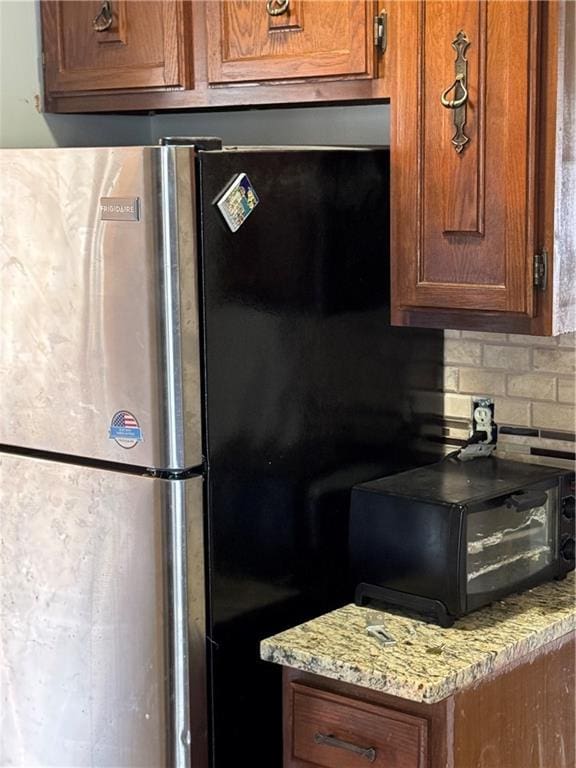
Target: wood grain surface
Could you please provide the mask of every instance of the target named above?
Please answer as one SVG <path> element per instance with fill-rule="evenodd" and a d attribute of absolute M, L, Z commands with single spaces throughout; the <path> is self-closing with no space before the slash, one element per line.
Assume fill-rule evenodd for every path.
<path fill-rule="evenodd" d="M 266 0 L 231 2 L 224 0 L 127 0 L 114 0 L 115 26 L 96 40 L 119 38 L 116 19 L 124 18 L 124 46 L 95 44 L 90 22 L 100 5 L 94 0 L 84 2 L 41 0 L 45 65 L 45 106 L 47 111 L 64 113 L 79 112 L 190 109 L 312 103 L 365 103 L 389 98 L 395 33 L 395 0 L 388 7 L 389 43 L 387 52 L 377 52 L 373 43 L 374 15 L 381 9 L 374 0 L 290 0 L 289 13 L 274 18 L 266 13 Z M 72 48 L 75 58 L 68 62 L 66 48 Z M 61 27 L 65 20 L 67 30 L 63 39 Z M 65 6 L 66 21 L 62 15 L 60 5 Z M 153 8 L 148 15 L 138 9 Z M 103 47 L 113 51 L 102 56 Z"/>
<path fill-rule="evenodd" d="M 95 32 L 92 23 L 102 4 L 96 0 L 43 0 L 41 5 L 45 79 L 45 84 L 49 98 L 57 94 L 68 94 L 114 90 L 185 87 L 189 81 L 189 66 L 186 54 L 186 44 L 184 3 L 179 0 L 124 2 L 112 1 L 113 25 L 107 32 Z"/>
<path fill-rule="evenodd" d="M 333 692 L 316 689 L 297 683 L 291 683 L 289 704 L 292 708 L 292 740 L 289 766 L 323 765 L 327 768 L 353 768 L 367 764 L 367 757 L 350 748 L 373 750 L 370 764 L 377 768 L 428 768 L 428 723 L 426 719 L 350 697 L 344 697 Z M 316 742 L 317 736 L 327 736 L 338 739 L 342 744 L 337 746 Z"/>
<path fill-rule="evenodd" d="M 486 768 L 573 768 L 576 763 L 576 751 L 574 738 L 576 717 L 575 698 L 575 642 L 573 637 L 569 642 L 559 640 L 525 659 L 524 663 L 480 685 L 457 694 L 455 698 L 454 723 L 454 748 L 455 766 L 465 768 L 480 766 Z"/>
<path fill-rule="evenodd" d="M 266 10 L 266 4 L 260 0 L 224 0 L 207 4 L 208 44 L 208 79 L 210 83 L 242 82 L 317 77 L 371 77 L 373 73 L 374 48 L 368 45 L 368 35 L 371 30 L 371 21 L 368 17 L 369 3 L 347 0 L 301 1 L 292 10 L 292 24 L 284 29 L 273 23 Z"/>
<path fill-rule="evenodd" d="M 400 194 L 395 193 L 394 252 L 399 275 L 395 287 L 395 303 L 399 306 L 475 309 L 531 315 L 533 290 L 531 276 L 534 241 L 532 219 L 534 200 L 535 124 L 534 94 L 537 86 L 536 36 L 538 31 L 537 5 L 532 2 L 429 2 L 418 6 L 419 56 L 405 73 L 404 83 L 394 94 L 396 105 L 392 143 Z M 470 95 L 466 130 L 470 140 L 461 154 L 457 154 L 451 141 L 454 131 L 452 111 L 441 106 L 440 94 L 454 80 L 454 51 L 451 44 L 459 30 L 465 31 L 471 43 L 468 50 Z M 414 25 L 414 17 L 405 22 Z"/>

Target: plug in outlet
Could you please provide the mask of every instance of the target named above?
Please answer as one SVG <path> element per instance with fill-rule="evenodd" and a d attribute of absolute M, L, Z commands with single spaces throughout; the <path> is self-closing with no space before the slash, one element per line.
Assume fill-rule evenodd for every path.
<path fill-rule="evenodd" d="M 494 404 L 492 398 L 482 398 L 478 397 L 473 399 L 472 404 L 472 434 L 481 433 L 485 436 L 481 438 L 480 442 L 484 444 L 495 444 L 497 440 L 497 426 L 494 421 Z"/>
<path fill-rule="evenodd" d="M 497 439 L 497 426 L 494 420 L 494 404 L 492 398 L 476 396 L 472 400 L 472 418 L 471 433 L 469 437 L 469 444 L 462 449 L 459 454 L 459 460 L 467 460 L 490 455 L 495 450 Z"/>

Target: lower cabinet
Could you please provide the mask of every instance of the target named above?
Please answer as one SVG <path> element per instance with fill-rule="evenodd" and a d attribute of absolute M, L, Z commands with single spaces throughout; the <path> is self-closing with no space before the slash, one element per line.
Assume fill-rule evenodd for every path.
<path fill-rule="evenodd" d="M 348 768 L 369 763 L 376 768 L 389 768 L 394 765 L 403 768 L 425 768 L 428 764 L 428 723 L 426 719 L 362 700 L 315 688 L 296 682 L 291 682 L 289 695 L 292 715 L 292 761 L 288 765 L 319 765 L 337 768 Z"/>
<path fill-rule="evenodd" d="M 523 657 L 497 673 L 484 677 L 475 684 L 454 692 L 437 703 L 416 702 L 289 668 L 284 668 L 284 768 L 352 768 L 369 765 L 379 768 L 508 768 L 573 768 L 576 763 L 575 733 L 576 707 L 574 673 L 576 644 L 571 633 Z"/>

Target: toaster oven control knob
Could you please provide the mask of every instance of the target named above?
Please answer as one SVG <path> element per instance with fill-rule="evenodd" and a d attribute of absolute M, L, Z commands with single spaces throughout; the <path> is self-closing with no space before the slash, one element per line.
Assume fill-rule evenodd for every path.
<path fill-rule="evenodd" d="M 567 560 L 572 561 L 575 559 L 575 542 L 574 538 L 566 538 L 561 545 L 560 550 L 562 557 Z"/>
<path fill-rule="evenodd" d="M 564 516 L 568 519 L 574 519 L 575 515 L 575 496 L 568 496 L 563 499 L 562 504 L 562 512 Z"/>

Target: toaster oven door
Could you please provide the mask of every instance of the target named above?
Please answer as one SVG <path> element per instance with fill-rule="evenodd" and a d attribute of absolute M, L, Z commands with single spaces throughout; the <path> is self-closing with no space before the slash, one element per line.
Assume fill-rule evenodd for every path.
<path fill-rule="evenodd" d="M 558 556 L 558 483 L 556 479 L 536 484 L 508 495 L 469 509 L 466 520 L 466 568 L 467 596 L 469 607 L 473 607 L 536 582 L 551 577 L 545 573 L 553 568 Z"/>

